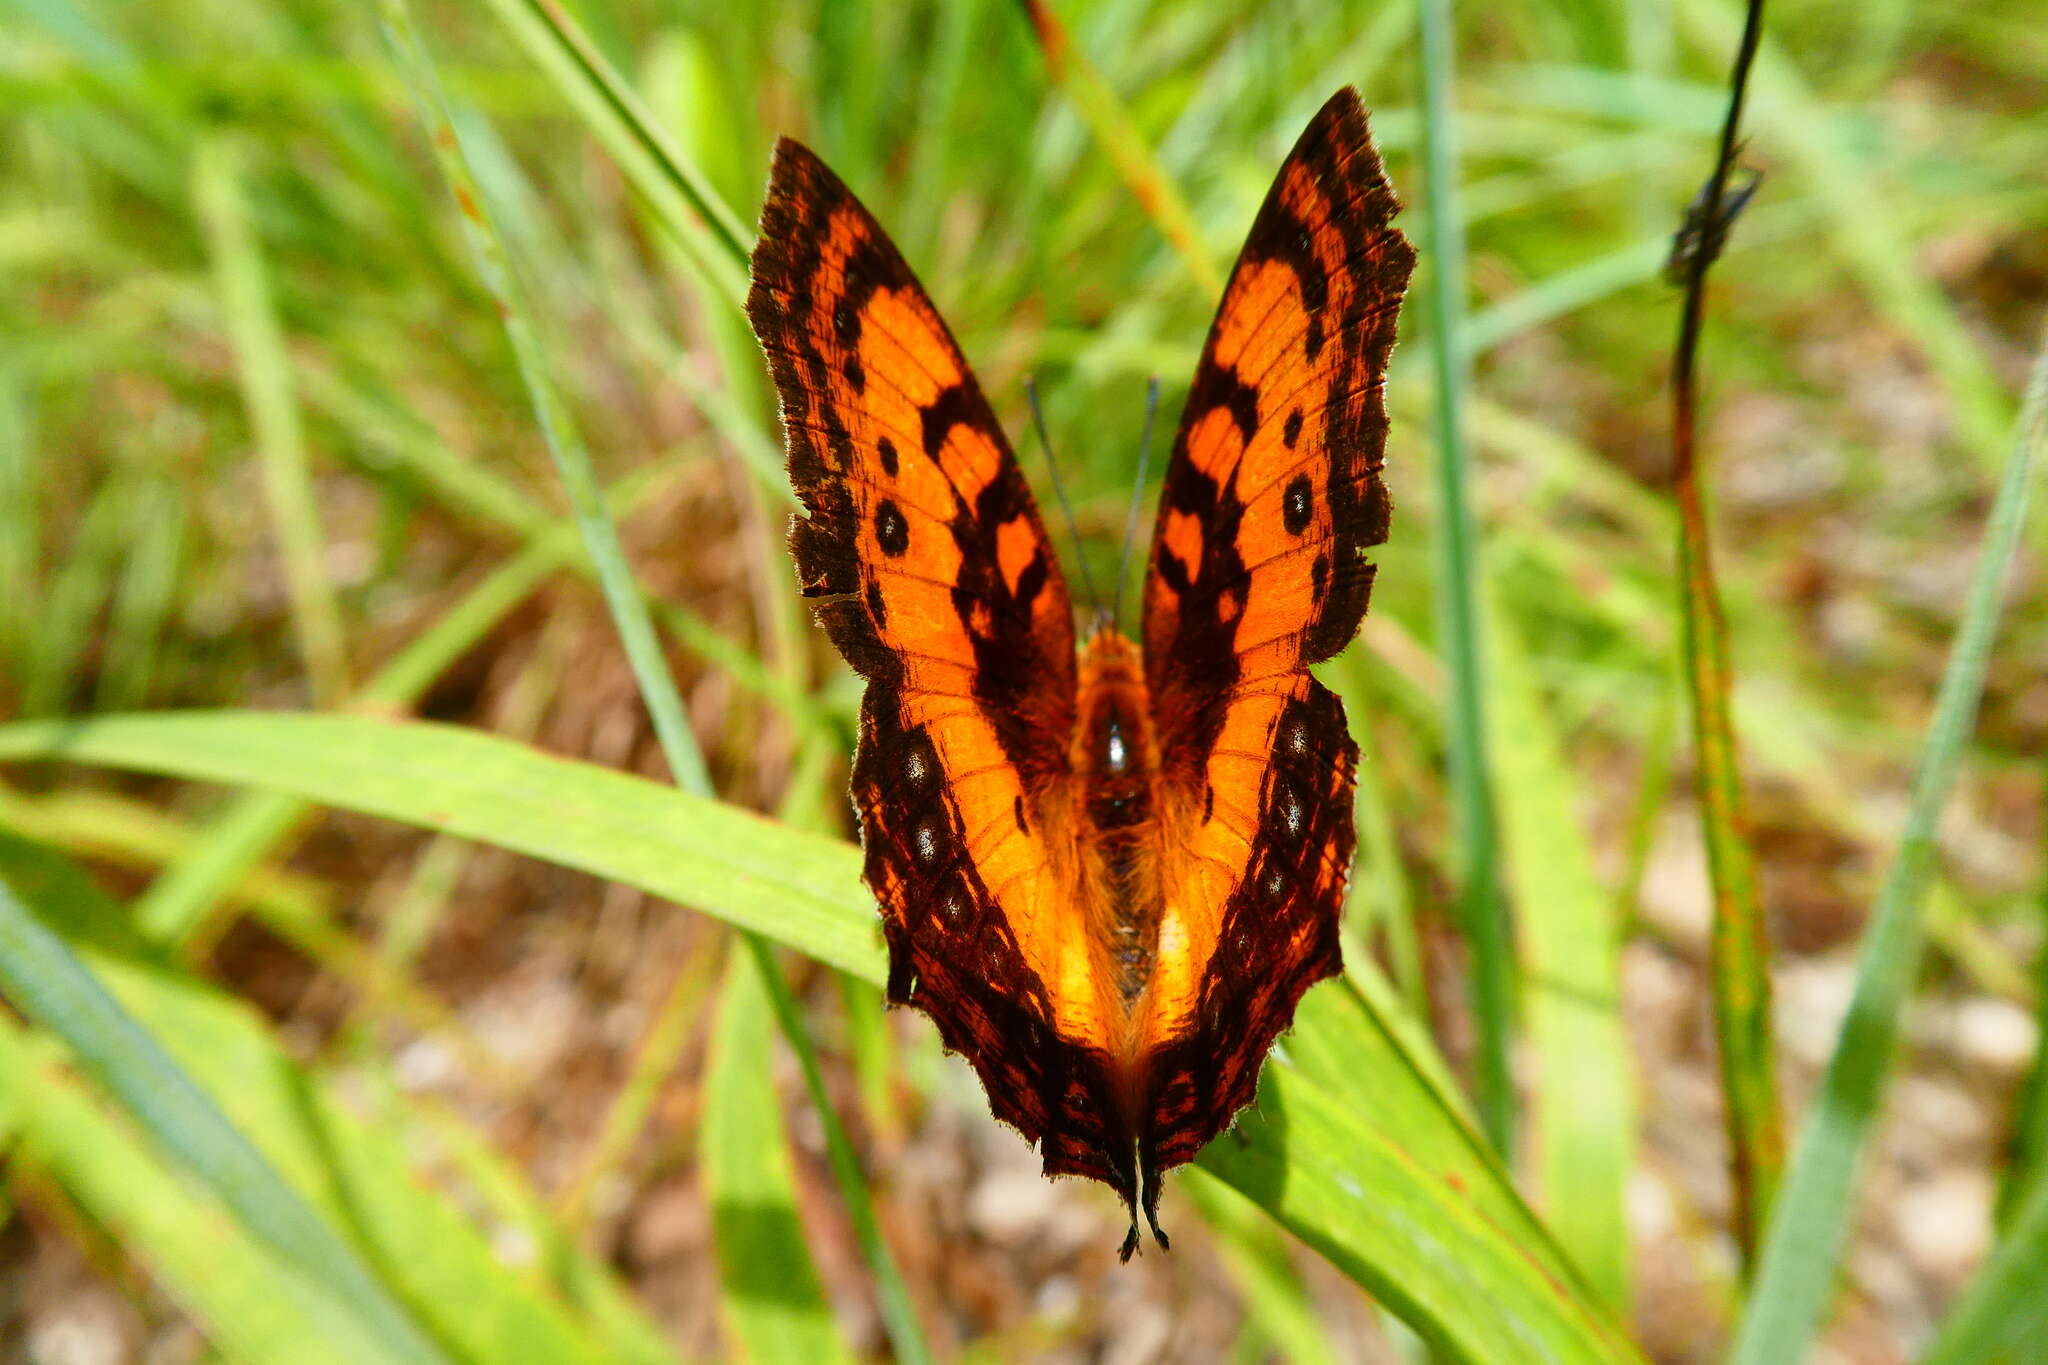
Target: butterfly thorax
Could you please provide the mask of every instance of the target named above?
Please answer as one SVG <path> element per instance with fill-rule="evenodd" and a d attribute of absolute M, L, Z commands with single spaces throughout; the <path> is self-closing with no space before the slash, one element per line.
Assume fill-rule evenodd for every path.
<path fill-rule="evenodd" d="M 1151 973 L 1160 919 L 1161 895 L 1155 851 L 1159 757 L 1139 651 L 1131 641 L 1107 626 L 1093 635 L 1081 652 L 1076 729 L 1069 756 L 1081 822 L 1078 843 L 1092 913 L 1105 933 L 1111 980 L 1126 1012 L 1143 993 Z"/>

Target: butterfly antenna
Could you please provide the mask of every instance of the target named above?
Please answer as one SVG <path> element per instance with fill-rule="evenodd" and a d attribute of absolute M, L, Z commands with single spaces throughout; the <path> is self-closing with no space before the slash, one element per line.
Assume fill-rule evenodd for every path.
<path fill-rule="evenodd" d="M 1128 511 L 1118 571 L 1113 594 L 1112 623 L 1120 628 L 1120 606 L 1139 519 L 1140 501 L 1145 488 L 1150 446 L 1159 396 L 1159 379 L 1155 374 L 1147 380 L 1146 409 L 1141 438 L 1137 475 Z"/>
<path fill-rule="evenodd" d="M 1043 419 L 1035 379 L 1027 376 L 1025 386 L 1034 425 L 1045 454 L 1049 474 L 1069 532 L 1083 585 L 1093 611 L 1098 619 L 1102 616 L 1099 598 L 1093 587 L 1074 514 L 1060 475 Z"/>

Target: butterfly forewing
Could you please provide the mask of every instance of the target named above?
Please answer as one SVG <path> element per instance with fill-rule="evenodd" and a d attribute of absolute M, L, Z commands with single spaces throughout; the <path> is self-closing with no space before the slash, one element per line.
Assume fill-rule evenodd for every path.
<path fill-rule="evenodd" d="M 755 258 L 748 314 L 770 360 L 782 406 L 792 481 L 805 511 L 790 534 L 800 584 L 843 654 L 868 680 L 852 783 L 866 857 L 865 875 L 880 904 L 890 956 L 889 997 L 930 1014 L 947 1044 L 977 1067 L 995 1113 L 1041 1146 L 1048 1170 L 1091 1175 L 1130 1191 L 1133 1154 L 1104 1131 L 1103 1070 L 1087 1046 L 1095 1022 L 1085 1000 L 1058 1001 L 1053 990 L 1083 929 L 1038 805 L 1065 772 L 1074 711 L 1076 662 L 1071 602 L 1033 500 L 1008 444 L 945 323 L 879 224 L 816 155 L 787 138 L 778 145 Z"/>
<path fill-rule="evenodd" d="M 1171 993 L 1177 1016 L 1161 1019 L 1152 1135 L 1162 1167 L 1187 1160 L 1251 1099 L 1261 1060 L 1307 986 L 1339 969 L 1337 922 L 1354 843 L 1351 803 L 1356 755 L 1339 701 L 1305 671 L 1347 645 L 1365 613 L 1374 571 L 1364 552 L 1386 539 L 1391 504 L 1381 475 L 1387 426 L 1382 387 L 1413 251 L 1390 221 L 1398 209 L 1355 93 L 1344 89 L 1322 107 L 1281 167 L 1230 276 L 1186 403 L 1162 490 L 1145 593 L 1145 664 L 1165 766 L 1162 776 L 1186 851 L 1168 880 L 1166 913 L 1188 945 Z"/>

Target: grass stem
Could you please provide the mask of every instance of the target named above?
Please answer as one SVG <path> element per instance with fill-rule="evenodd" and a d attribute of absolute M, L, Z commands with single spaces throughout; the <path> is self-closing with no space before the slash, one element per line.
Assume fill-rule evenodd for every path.
<path fill-rule="evenodd" d="M 1682 270 L 1685 292 L 1673 367 L 1673 485 L 1679 511 L 1678 560 L 1684 666 L 1696 745 L 1695 783 L 1712 892 L 1711 977 L 1735 1202 L 1735 1233 L 1746 1267 L 1752 1267 L 1783 1165 L 1783 1123 L 1772 1060 L 1768 952 L 1730 712 L 1730 662 L 1719 591 L 1714 575 L 1706 500 L 1696 452 L 1697 350 L 1703 321 L 1706 273 L 1720 252 L 1734 207 L 1728 197 L 1744 95 L 1761 32 L 1762 0 L 1751 0 L 1731 79 L 1730 101 L 1711 178 L 1687 218 L 1671 261 Z"/>
<path fill-rule="evenodd" d="M 1438 495 L 1436 606 L 1441 655 L 1448 668 L 1448 774 L 1457 835 L 1456 877 L 1460 920 L 1470 951 L 1476 1032 L 1476 1095 L 1484 1129 L 1501 1153 L 1512 1150 L 1515 1102 L 1509 1058 L 1514 1002 L 1513 946 L 1496 873 L 1498 842 L 1484 714 L 1484 667 L 1477 599 L 1480 554 L 1479 533 L 1469 505 L 1463 404 L 1470 371 L 1465 339 L 1465 237 L 1458 201 L 1453 61 L 1455 39 L 1450 0 L 1418 0 L 1424 112 L 1422 134 L 1425 169 L 1425 258 L 1432 264 L 1428 298 L 1435 379 Z"/>
<path fill-rule="evenodd" d="M 2044 327 L 2031 371 L 2012 450 L 1994 501 L 1928 728 L 1897 853 L 1877 897 L 1859 954 L 1855 989 L 1811 1112 L 1804 1124 L 1770 1219 L 1748 1299 L 1736 1332 L 1730 1365 L 1767 1365 L 1802 1358 L 1832 1295 L 1852 1213 L 1851 1199 L 1863 1151 L 1878 1113 L 1902 1018 L 1921 960 L 1923 905 L 1936 860 L 1936 827 L 1973 729 L 1998 625 L 2007 579 L 2025 521 L 2034 468 L 2048 423 L 2048 327 Z"/>

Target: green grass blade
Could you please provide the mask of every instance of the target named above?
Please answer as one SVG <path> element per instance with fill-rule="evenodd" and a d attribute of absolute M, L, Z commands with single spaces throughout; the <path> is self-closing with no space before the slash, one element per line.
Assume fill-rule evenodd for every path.
<path fill-rule="evenodd" d="M 2034 466 L 2048 420 L 2048 328 L 2035 355 L 2013 447 L 1993 505 L 1927 733 L 1899 846 L 1875 903 L 1859 955 L 1855 990 L 1812 1110 L 1802 1127 L 1784 1185 L 1772 1214 L 1750 1297 L 1736 1331 L 1731 1359 L 1737 1365 L 1772 1365 L 1800 1357 L 1819 1324 L 1836 1283 L 1838 1259 L 1847 1234 L 1853 1185 L 1890 1066 L 1900 1020 L 1920 962 L 1922 899 L 1936 860 L 1935 827 L 1972 732 L 2002 605 L 2006 578 L 2023 528 Z"/>
<path fill-rule="evenodd" d="M 255 1365 L 345 1365 L 386 1356 L 381 1344 L 359 1321 L 244 1229 L 220 1203 L 193 1189 L 79 1086 L 60 1075 L 32 1036 L 10 1021 L 0 1020 L 0 1093 L 6 1096 L 19 1145 L 10 1160 L 31 1162 L 54 1178 L 78 1204 L 112 1232 L 229 1357 Z"/>
<path fill-rule="evenodd" d="M 535 1249 L 535 1264 L 545 1268 L 545 1284 L 511 1286 L 530 1305 L 546 1305 L 554 1297 L 574 1316 L 606 1365 L 673 1365 L 679 1359 L 668 1332 L 639 1306 L 629 1285 L 612 1266 L 582 1249 L 573 1233 L 556 1220 L 523 1171 L 463 1119 L 424 1097 L 408 1096 L 402 1107 L 393 1097 L 390 1107 L 402 1121 L 391 1124 L 416 1146 L 425 1135 L 458 1171 L 470 1191 L 483 1200 L 497 1227 L 525 1234 Z M 497 1334 L 484 1359 L 519 1358 L 527 1349 L 521 1337 L 532 1338 L 528 1330 L 515 1324 Z"/>
<path fill-rule="evenodd" d="M 2014 1122 L 2012 1153 L 2001 1191 L 2000 1210 L 2002 1216 L 2015 1205 L 2021 1192 L 2031 1186 L 2040 1186 L 2048 1174 L 2048 936 L 2044 936 L 2042 947 L 2036 950 L 2033 979 L 2036 1031 L 2035 1058 L 2022 1089 Z M 2048 872 L 2044 872 L 2042 886 L 2036 901 L 2037 920 L 2048 929 Z"/>
<path fill-rule="evenodd" d="M 134 1021 L 172 1058 L 301 1199 L 354 1248 L 442 1351 L 461 1361 L 581 1365 L 627 1360 L 648 1365 L 674 1359 L 666 1349 L 649 1350 L 655 1331 L 646 1318 L 629 1307 L 616 1280 L 550 1226 L 528 1221 L 546 1278 L 508 1266 L 492 1236 L 431 1185 L 446 1172 L 422 1153 L 425 1099 L 393 1100 L 374 1121 L 362 1118 L 365 1080 L 392 1089 L 390 1077 L 352 1067 L 344 1098 L 287 1055 L 267 1020 L 248 1005 L 166 965 L 135 941 L 123 911 L 99 893 L 79 869 L 44 850 L 0 834 L 0 873 L 37 906 L 63 907 L 49 923 Z M 539 1201 L 488 1154 L 467 1161 L 464 1172 L 501 1190 L 516 1184 L 528 1206 Z"/>
<path fill-rule="evenodd" d="M 244 1229 L 310 1283 L 322 1286 L 389 1360 L 424 1364 L 448 1360 L 353 1248 L 305 1204 L 263 1156 L 103 986 L 17 892 L 12 876 L 0 877 L 0 986 L 17 1009 L 62 1038 L 83 1069 L 114 1096 L 149 1136 L 231 1210 Z M 63 916 L 72 907 L 53 903 L 43 913 Z"/>
<path fill-rule="evenodd" d="M 1450 0 L 1418 0 L 1424 110 L 1425 218 L 1422 257 L 1427 264 L 1431 354 L 1435 371 L 1437 461 L 1436 594 L 1439 649 L 1449 670 L 1448 765 L 1457 844 L 1455 876 L 1461 925 L 1470 949 L 1476 1032 L 1476 1092 L 1487 1132 L 1501 1152 L 1512 1151 L 1516 1095 L 1508 1061 L 1515 1006 L 1511 930 L 1496 878 L 1497 834 L 1484 711 L 1485 690 L 1478 600 L 1479 531 L 1469 506 L 1464 407 L 1469 371 L 1464 329 L 1466 310 L 1465 238 L 1459 203 L 1453 66 L 1455 41 Z"/>
<path fill-rule="evenodd" d="M 2036 1178 L 2019 1204 L 2013 1219 L 1985 1265 L 1950 1309 L 1932 1345 L 1921 1359 L 1922 1365 L 2021 1365 L 2039 1358 L 2044 1335 L 2048 1335 L 2048 1179 Z"/>
<path fill-rule="evenodd" d="M 1415 901 L 1404 867 L 1389 799 L 1369 748 L 1361 743 L 1362 759 L 1358 771 L 1355 811 L 1360 833 L 1358 864 L 1345 918 L 1354 933 L 1362 937 L 1367 925 L 1383 934 L 1385 950 L 1405 1005 L 1414 1018 L 1428 1018 L 1428 984 L 1423 964 Z M 1346 962 L 1364 957 L 1364 953 L 1347 943 Z M 1364 715 L 1364 706 L 1353 707 L 1347 698 L 1347 709 L 1352 716 Z"/>
<path fill-rule="evenodd" d="M 851 1360 L 811 1261 L 796 1206 L 788 1139 L 775 1086 L 772 1047 L 774 1019 L 765 983 L 767 976 L 746 953 L 730 958 L 706 1068 L 700 1135 L 700 1166 L 713 1226 L 725 1325 L 742 1358 L 762 1362 Z"/>
<path fill-rule="evenodd" d="M 756 964 L 775 1018 L 784 1036 L 792 1041 L 807 1089 L 824 1128 L 829 1163 L 842 1194 L 855 1237 L 875 1277 L 880 1311 L 896 1356 L 910 1365 L 922 1365 L 932 1359 L 906 1288 L 878 1225 L 870 1192 L 856 1154 L 834 1109 L 802 1014 L 765 938 L 749 934 L 744 941 Z"/>
<path fill-rule="evenodd" d="M 33 627 L 22 637 L 23 666 L 13 680 L 19 690 L 21 714 L 53 714 L 66 708 L 98 645 L 103 611 L 112 594 L 131 541 L 131 518 L 136 506 L 136 470 L 117 468 L 91 494 L 61 551 L 52 554 L 53 565 L 26 581 L 33 589 L 39 576 L 44 580 L 32 613 L 14 613 L 32 621 Z"/>
<path fill-rule="evenodd" d="M 712 983 L 710 977 L 719 955 L 710 944 L 693 949 L 681 966 L 633 1052 L 624 1082 L 607 1108 L 589 1150 L 563 1185 L 553 1204 L 560 1222 L 572 1232 L 586 1225 L 589 1198 L 600 1181 L 617 1170 L 641 1132 L 665 1082 L 676 1067 L 699 1019 L 704 997 Z"/>
<path fill-rule="evenodd" d="M 713 790 L 710 777 L 661 652 L 648 609 L 635 584 L 582 439 L 550 376 L 550 362 L 511 264 L 495 212 L 473 174 L 430 58 L 418 35 L 404 0 L 380 0 L 379 12 L 460 213 L 462 229 L 484 283 L 499 306 L 500 318 L 536 419 L 566 491 L 602 591 L 675 782 L 686 789 L 703 795 Z"/>
<path fill-rule="evenodd" d="M 1731 708 L 1731 665 L 1720 592 L 1714 573 L 1705 486 L 1696 449 L 1697 351 L 1704 313 L 1706 275 L 1717 253 L 1701 245 L 1689 263 L 1673 375 L 1673 483 L 1678 512 L 1677 556 L 1684 667 L 1696 749 L 1695 782 L 1713 901 L 1711 972 L 1724 1110 L 1735 1199 L 1735 1232 L 1746 1270 L 1752 1270 L 1783 1167 L 1785 1140 L 1772 1051 L 1769 952 L 1743 795 Z M 1709 222 L 1719 220 L 1735 169 L 1741 109 L 1761 29 L 1762 0 L 1752 0 L 1734 62 L 1730 99 L 1712 176 L 1699 210 Z"/>
<path fill-rule="evenodd" d="M 23 392 L 23 378 L 11 358 L 0 354 L 0 582 L 11 583 L 25 599 L 39 599 L 43 594 L 44 558 L 42 543 L 46 528 L 39 516 L 39 483 L 32 433 L 34 429 Z M 20 705 L 26 671 L 33 656 L 36 629 L 24 613 L 0 613 L 0 665 L 4 665 L 4 681 L 0 681 L 0 704 Z"/>
<path fill-rule="evenodd" d="M 1203 241 L 1193 213 L 1175 182 L 1161 170 L 1148 142 L 1113 89 L 1075 42 L 1047 0 L 1025 0 L 1024 8 L 1044 60 L 1049 80 L 1072 100 L 1125 183 L 1181 259 L 1206 297 L 1220 298 L 1225 283 Z"/>
<path fill-rule="evenodd" d="M 577 25 L 567 8 L 541 0 L 489 0 L 490 6 L 539 65 L 653 208 L 707 295 L 738 309 L 744 304 L 751 236 L 709 183 L 662 132 L 632 90 Z"/>
<path fill-rule="evenodd" d="M 1490 721 L 1494 732 L 1506 873 L 1519 909 L 1516 923 L 1527 1039 L 1538 1077 L 1530 1103 L 1534 1187 L 1547 1223 L 1605 1302 L 1619 1314 L 1627 1310 L 1629 1246 L 1623 1199 L 1634 1147 L 1633 1057 L 1625 1041 L 1619 1009 L 1620 939 L 1612 900 L 1595 875 L 1591 849 L 1580 823 L 1588 806 L 1540 692 L 1530 659 L 1512 624 L 1496 610 L 1488 640 Z"/>
<path fill-rule="evenodd" d="M 388 661 L 357 693 L 356 704 L 380 709 L 409 707 L 445 670 L 558 570 L 577 561 L 580 547 L 573 527 L 554 524 L 489 574 Z M 305 814 L 304 803 L 276 793 L 257 792 L 240 795 L 210 827 L 205 837 L 174 863 L 134 903 L 136 923 L 148 937 L 167 944 L 189 942 L 223 894 L 281 842 Z M 672 465 L 621 479 L 611 492 L 611 506 L 627 510 L 671 486 L 679 467 Z"/>
<path fill-rule="evenodd" d="M 661 898 L 700 908 L 877 983 L 883 978 L 870 898 L 859 883 L 857 855 L 840 842 L 794 832 L 758 814 L 597 766 L 551 757 L 522 744 L 463 727 L 344 714 L 195 712 L 19 722 L 0 727 L 0 759 L 31 757 L 123 766 L 269 790 L 487 842 L 640 887 Z"/>
<path fill-rule="evenodd" d="M 128 553 L 110 609 L 104 641 L 105 657 L 93 700 L 93 710 L 130 710 L 148 705 L 158 665 L 161 639 L 177 608 L 188 508 L 173 480 L 160 477 L 147 480 L 141 492 L 147 510 L 134 520 L 135 542 Z"/>
<path fill-rule="evenodd" d="M 280 547 L 300 648 L 316 703 L 332 704 L 348 693 L 348 669 L 340 611 L 327 577 L 324 540 L 283 337 L 275 312 L 260 245 L 243 192 L 241 157 L 234 142 L 215 138 L 203 143 L 195 163 L 195 197 L 208 234 L 222 305 L 239 363 L 241 382 Z"/>
<path fill-rule="evenodd" d="M 1293 1365 L 1334 1365 L 1339 1358 L 1288 1255 L 1286 1243 L 1269 1220 L 1260 1217 L 1251 1203 L 1196 1165 L 1175 1178 L 1184 1197 L 1196 1206 L 1217 1241 L 1219 1254 L 1245 1298 L 1247 1315 Z"/>
<path fill-rule="evenodd" d="M 0 824 L 31 840 L 104 864 L 145 871 L 173 862 L 200 837 L 199 827 L 157 806 L 103 790 L 77 788 L 29 797 L 0 785 Z M 271 914 L 304 920 L 328 914 L 333 898 L 326 886 L 314 878 L 259 864 L 226 892 L 243 905 L 263 904 Z"/>
<path fill-rule="evenodd" d="M 628 884 L 745 927 L 873 984 L 883 980 L 885 963 L 855 848 L 620 772 L 558 758 L 467 728 L 346 715 L 231 712 L 30 721 L 0 727 L 0 761 L 31 758 L 123 767 L 194 779 L 283 789 L 299 797 L 479 840 Z M 1370 1007 L 1346 986 L 1311 991 L 1267 1068 L 1259 1111 L 1273 1113 L 1267 1095 L 1301 1095 L 1300 1120 L 1240 1124 L 1242 1136 L 1213 1142 L 1200 1159 L 1351 1275 L 1388 1298 L 1422 1331 L 1473 1360 L 1623 1361 L 1636 1359 L 1618 1328 L 1518 1196 L 1470 1119 L 1441 1062 L 1383 989 Z M 1448 1243 L 1430 1231 L 1428 1255 L 1416 1255 L 1413 1230 L 1442 1228 Z"/>
<path fill-rule="evenodd" d="M 1257 1104 L 1239 1116 L 1236 1133 L 1213 1142 L 1197 1159 L 1201 1166 L 1265 1208 L 1451 1358 L 1480 1365 L 1506 1361 L 1619 1361 L 1639 1359 L 1618 1326 L 1580 1304 L 1524 1262 L 1521 1274 L 1504 1274 L 1500 1257 L 1513 1246 L 1496 1225 L 1462 1197 L 1442 1198 L 1448 1186 L 1415 1177 L 1417 1153 L 1404 1149 L 1296 1070 L 1268 1065 Z"/>
<path fill-rule="evenodd" d="M 532 405 L 568 494 L 612 617 L 677 785 L 694 795 L 712 795 L 711 779 L 657 640 L 648 608 L 634 581 L 615 528 L 606 513 L 588 453 L 550 377 L 548 361 L 509 262 L 496 215 L 473 176 L 429 57 L 413 28 L 404 0 L 385 0 L 380 8 L 424 119 L 428 122 L 442 167 L 462 211 L 465 232 L 490 291 L 496 299 Z M 900 1279 L 867 1211 L 868 1195 L 849 1157 L 834 1164 L 859 1226 L 872 1234 L 861 1242 L 891 1310 L 887 1315 L 899 1353 L 914 1361 L 926 1358 L 913 1317 L 903 1310 Z M 792 1009 L 776 1014 L 810 1075 L 818 1070 L 801 1017 Z M 750 944 L 774 998 L 787 991 L 763 944 Z M 821 1118 L 844 1152 L 850 1152 L 830 1105 L 821 1103 Z"/>

